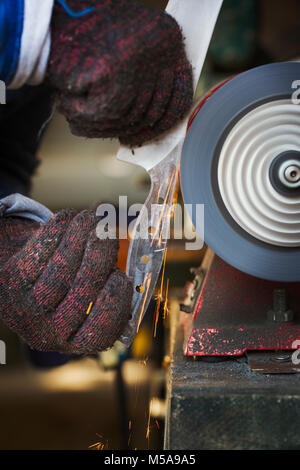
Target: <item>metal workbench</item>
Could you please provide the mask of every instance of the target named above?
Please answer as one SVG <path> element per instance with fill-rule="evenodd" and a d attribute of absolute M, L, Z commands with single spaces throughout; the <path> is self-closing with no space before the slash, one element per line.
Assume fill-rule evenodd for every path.
<path fill-rule="evenodd" d="M 197 359 L 185 357 L 182 352 L 183 334 L 179 324 L 179 308 L 172 306 L 170 317 L 170 364 L 167 383 L 167 411 L 164 449 L 181 450 L 230 449 L 300 449 L 300 374 L 265 375 L 251 371 L 245 358 L 212 363 Z"/>

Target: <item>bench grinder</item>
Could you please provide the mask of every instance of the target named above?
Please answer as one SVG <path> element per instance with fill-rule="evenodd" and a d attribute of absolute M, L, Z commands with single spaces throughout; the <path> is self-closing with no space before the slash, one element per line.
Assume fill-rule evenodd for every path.
<path fill-rule="evenodd" d="M 218 86 L 204 97 L 193 114 L 183 148 L 180 173 L 182 192 L 185 204 L 191 206 L 190 215 L 195 227 L 197 226 L 195 204 L 204 204 L 204 240 L 208 247 L 202 265 L 194 270 L 194 281 L 188 285 L 187 296 L 180 309 L 190 320 L 185 340 L 185 354 L 189 356 L 238 356 L 251 351 L 294 350 L 300 346 L 300 62 L 284 62 L 261 66 L 240 74 Z"/>

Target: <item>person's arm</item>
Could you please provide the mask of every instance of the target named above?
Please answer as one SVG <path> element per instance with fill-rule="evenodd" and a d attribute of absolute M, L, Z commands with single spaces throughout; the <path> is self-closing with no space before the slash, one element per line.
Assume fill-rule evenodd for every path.
<path fill-rule="evenodd" d="M 0 2 L 0 79 L 5 82 L 6 86 L 10 89 L 16 89 L 21 87 L 25 84 L 38 85 L 44 80 L 50 52 L 51 41 L 50 24 L 54 0 L 10 0 Z"/>
<path fill-rule="evenodd" d="M 81 16 L 75 17 L 61 5 L 62 0 L 55 2 L 51 24 L 52 43 L 47 73 L 47 80 L 56 91 L 58 107 L 69 123 L 73 134 L 88 137 L 117 137 L 123 143 L 133 147 L 155 138 L 171 128 L 183 118 L 190 108 L 193 98 L 192 70 L 185 53 L 184 40 L 180 28 L 175 19 L 163 11 L 147 6 L 136 0 L 67 0 L 68 8 L 74 12 L 84 12 Z"/>
<path fill-rule="evenodd" d="M 74 134 L 89 137 L 118 137 L 123 144 L 135 146 L 160 135 L 174 126 L 190 109 L 193 96 L 191 67 L 186 57 L 183 39 L 180 28 L 174 19 L 164 12 L 147 6 L 136 0 L 11 0 L 0 3 L 0 77 L 12 90 L 27 84 L 39 84 L 46 78 L 55 92 L 59 109 L 67 119 Z"/>
<path fill-rule="evenodd" d="M 51 90 L 43 84 L 36 86 L 25 86 L 18 90 L 9 90 L 6 95 L 6 105 L 0 105 L 0 199 L 14 193 L 20 193 L 26 196 L 30 194 L 32 177 L 39 163 L 37 152 L 41 139 L 44 134 L 45 124 L 50 118 L 52 111 L 53 105 L 51 97 Z"/>

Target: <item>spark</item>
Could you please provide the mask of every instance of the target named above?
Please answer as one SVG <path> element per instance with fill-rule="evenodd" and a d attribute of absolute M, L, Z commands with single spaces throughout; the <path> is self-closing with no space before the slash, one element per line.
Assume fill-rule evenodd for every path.
<path fill-rule="evenodd" d="M 172 174 L 171 180 L 168 189 L 165 201 L 166 200 L 168 199 L 170 190 L 171 188 L 171 184 L 173 184 L 173 180 L 175 179 L 174 184 L 174 188 L 172 204 L 171 208 L 169 208 L 169 213 L 167 213 L 165 218 L 163 219 L 162 226 L 158 243 L 159 248 L 160 247 L 162 243 L 162 236 L 164 232 L 164 228 L 165 224 L 171 220 L 174 216 L 175 210 L 175 206 L 177 203 L 178 198 L 179 178 L 179 170 L 176 172 L 175 170 Z M 163 211 L 165 210 L 166 205 L 165 203 Z"/>
<path fill-rule="evenodd" d="M 148 416 L 148 420 L 146 434 L 146 439 L 148 440 L 148 444 L 149 444 L 150 432 L 150 428 L 151 412 L 151 401 L 150 403 L 150 407 Z"/>
<path fill-rule="evenodd" d="M 90 312 L 93 304 L 93 302 L 90 302 L 89 306 L 86 312 L 86 315 L 89 315 Z"/>
<path fill-rule="evenodd" d="M 157 193 L 157 197 L 156 202 L 158 205 L 159 201 L 160 194 L 162 187 L 163 186 L 160 186 L 158 192 Z"/>
<path fill-rule="evenodd" d="M 159 231 L 160 231 L 160 232 L 158 243 L 159 248 L 161 245 L 161 241 L 165 219 L 161 227 L 162 220 L 165 213 L 166 208 L 169 195 L 172 185 L 174 178 L 175 172 L 173 172 L 171 176 L 170 182 L 169 182 L 166 195 L 164 199 L 164 202 L 162 206 L 162 209 L 156 229 L 152 240 L 150 246 L 152 246 L 156 238 Z M 159 192 L 159 194 L 161 189 L 160 187 Z M 160 230 L 160 226 L 161 228 L 161 230 Z"/>
<path fill-rule="evenodd" d="M 168 315 L 169 310 L 168 309 L 168 297 L 169 283 L 169 279 L 168 277 L 166 285 L 165 298 L 163 314 L 163 319 L 165 320 L 167 315 Z"/>
<path fill-rule="evenodd" d="M 157 428 L 160 429 L 160 427 L 157 419 L 155 420 Z"/>
<path fill-rule="evenodd" d="M 150 423 L 151 422 L 148 422 L 146 436 L 146 438 L 149 442 L 150 434 Z M 149 416 L 149 421 L 150 421 L 150 417 Z"/>
<path fill-rule="evenodd" d="M 164 257 L 162 274 L 161 279 L 161 283 L 159 292 L 157 296 L 156 310 L 155 315 L 154 333 L 154 337 L 156 337 L 157 327 L 159 317 L 160 307 L 161 303 L 163 299 L 163 289 L 164 281 L 165 269 L 167 253 L 167 248 L 165 251 Z"/>
<path fill-rule="evenodd" d="M 165 224 L 170 220 L 170 218 L 171 214 L 167 212 L 166 215 L 165 213 L 166 209 L 169 209 L 167 202 L 173 181 L 174 180 L 175 172 L 173 172 L 172 175 L 168 188 L 167 193 L 165 198 L 165 202 L 163 206 L 163 208 L 160 219 L 158 227 L 159 227 L 162 220 L 162 225 L 158 242 L 158 247 L 161 247 L 162 242 L 162 238 L 164 231 Z M 165 216 L 163 219 L 164 214 Z"/>
<path fill-rule="evenodd" d="M 131 441 L 132 435 L 132 421 L 130 420 L 129 419 L 128 428 L 130 432 L 129 431 L 128 442 L 128 448 L 129 446 Z"/>
<path fill-rule="evenodd" d="M 180 175 L 179 168 L 177 174 L 176 179 L 174 193 L 173 198 L 173 209 L 178 202 L 178 194 Z M 173 215 L 174 213 L 174 208 L 173 210 L 172 213 Z"/>
<path fill-rule="evenodd" d="M 103 443 L 103 436 L 97 433 L 96 434 L 100 439 L 100 441 L 95 443 L 95 444 L 90 445 L 88 448 L 96 450 L 103 450 L 108 448 L 108 442 L 106 439 Z"/>

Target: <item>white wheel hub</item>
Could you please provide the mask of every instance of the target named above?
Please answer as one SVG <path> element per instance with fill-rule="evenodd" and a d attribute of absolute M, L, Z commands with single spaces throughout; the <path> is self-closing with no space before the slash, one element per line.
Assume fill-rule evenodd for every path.
<path fill-rule="evenodd" d="M 218 183 L 223 201 L 227 209 L 233 218 L 243 229 L 256 238 L 275 246 L 294 247 L 300 246 L 300 197 L 289 197 L 276 191 L 270 180 L 269 173 L 272 162 L 281 152 L 292 151 L 300 151 L 300 105 L 293 104 L 291 100 L 285 99 L 270 102 L 262 105 L 251 111 L 235 124 L 224 142 L 219 159 L 218 168 Z M 296 161 L 292 161 L 287 165 L 281 167 L 279 177 L 284 179 L 286 186 L 294 187 L 300 185 L 299 176 L 299 166 Z"/>

